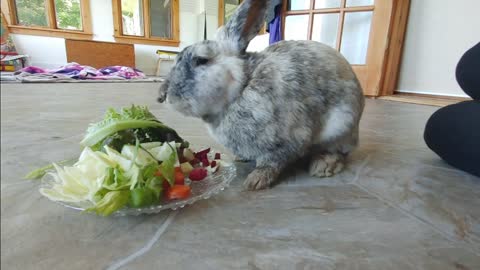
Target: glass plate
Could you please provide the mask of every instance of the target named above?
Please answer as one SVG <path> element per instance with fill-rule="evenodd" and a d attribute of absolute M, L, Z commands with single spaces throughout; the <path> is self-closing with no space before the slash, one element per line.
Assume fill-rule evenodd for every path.
<path fill-rule="evenodd" d="M 208 176 L 203 181 L 191 181 L 187 178 L 184 180 L 191 186 L 191 195 L 189 198 L 182 200 L 166 200 L 158 204 L 142 208 L 133 208 L 125 207 L 113 213 L 112 216 L 140 215 L 141 214 L 154 214 L 164 210 L 170 209 L 175 210 L 194 203 L 199 200 L 207 199 L 228 187 L 230 183 L 236 176 L 236 169 L 233 163 L 222 159 L 221 165 L 216 173 Z M 86 201 L 86 202 L 75 203 L 58 201 L 53 201 L 69 208 L 82 211 L 92 206 L 91 202 Z M 51 188 L 54 182 L 54 180 L 51 174 L 53 170 L 44 175 L 41 181 L 41 187 L 47 188 Z M 209 154 L 210 160 L 213 160 L 213 154 Z M 68 166 L 76 162 L 72 162 L 71 164 L 65 164 Z M 215 153 L 213 150 L 209 153 Z"/>

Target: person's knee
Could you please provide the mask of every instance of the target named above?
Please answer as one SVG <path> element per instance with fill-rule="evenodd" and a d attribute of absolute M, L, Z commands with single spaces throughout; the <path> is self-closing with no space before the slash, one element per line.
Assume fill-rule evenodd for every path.
<path fill-rule="evenodd" d="M 444 107 L 433 114 L 427 122 L 424 133 L 424 140 L 428 147 L 439 156 L 448 163 L 458 168 L 479 176 L 480 176 L 480 101 L 468 101 Z"/>
<path fill-rule="evenodd" d="M 480 76 L 477 74 L 480 69 L 480 43 L 479 43 L 473 47 L 466 52 L 461 58 L 456 68 L 456 78 L 458 83 L 465 93 L 471 97 L 476 100 L 480 100 Z"/>

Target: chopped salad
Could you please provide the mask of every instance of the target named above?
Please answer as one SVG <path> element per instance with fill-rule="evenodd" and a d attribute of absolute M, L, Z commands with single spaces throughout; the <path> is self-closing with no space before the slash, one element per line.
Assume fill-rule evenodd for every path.
<path fill-rule="evenodd" d="M 214 158 L 209 160 L 210 149 L 194 152 L 189 147 L 189 143 L 181 138 L 175 131 L 161 122 L 145 107 L 132 105 L 119 111 L 109 108 L 103 120 L 90 126 L 81 142 L 84 148 L 78 160 L 72 166 L 64 166 L 60 163 L 54 163 L 50 166 L 38 169 L 25 177 L 30 179 L 42 177 L 50 168 L 55 170 L 50 173 L 53 178 L 53 183 L 50 188 L 42 187 L 39 193 L 54 201 L 60 201 L 73 203 L 90 202 L 92 206 L 85 211 L 107 216 L 124 207 L 142 208 L 172 200 L 185 199 L 191 196 L 190 181 L 201 181 L 218 170 L 221 162 L 219 153 L 215 153 Z"/>

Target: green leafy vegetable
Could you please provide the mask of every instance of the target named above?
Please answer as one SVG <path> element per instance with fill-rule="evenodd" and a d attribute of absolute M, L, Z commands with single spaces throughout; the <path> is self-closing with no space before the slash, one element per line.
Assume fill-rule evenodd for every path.
<path fill-rule="evenodd" d="M 160 177 L 151 177 L 146 183 L 146 187 L 150 189 L 154 194 L 157 200 L 159 200 L 163 191 L 163 185 L 162 185 L 164 180 L 159 178 Z"/>
<path fill-rule="evenodd" d="M 107 168 L 107 172 L 103 183 L 103 188 L 107 189 L 108 190 L 116 190 L 129 189 L 132 183 L 130 179 L 125 175 L 121 171 L 119 168 Z"/>
<path fill-rule="evenodd" d="M 174 171 L 174 167 L 177 160 L 177 151 L 169 144 L 171 143 L 166 143 L 172 150 L 168 158 L 163 161 L 160 165 L 160 171 L 163 177 L 169 182 L 170 186 L 173 186 L 175 182 Z"/>
<path fill-rule="evenodd" d="M 129 201 L 130 197 L 130 191 L 126 190 L 121 190 L 119 191 L 111 191 L 105 194 L 103 198 L 93 207 L 87 209 L 84 211 L 90 212 L 94 212 L 99 215 L 107 216 L 120 209 L 126 205 Z"/>
<path fill-rule="evenodd" d="M 96 150 L 101 146 L 97 143 L 100 143 L 109 136 L 115 134 L 116 132 L 128 129 L 134 129 L 154 127 L 159 128 L 170 129 L 156 119 L 154 115 L 150 113 L 147 107 L 133 105 L 129 108 L 124 108 L 119 112 L 112 108 L 108 109 L 103 120 L 97 123 L 93 124 L 88 128 L 85 136 L 81 143 L 84 146 L 89 146 Z"/>
<path fill-rule="evenodd" d="M 146 206 L 150 205 L 154 202 L 155 198 L 155 194 L 154 193 L 151 189 L 144 187 L 139 187 L 130 191 L 130 197 L 129 201 L 131 206 L 137 208 Z"/>
<path fill-rule="evenodd" d="M 25 174 L 24 179 L 32 179 L 30 180 L 38 179 L 44 176 L 47 172 L 48 171 L 54 169 L 54 165 L 52 164 L 45 166 L 34 170 L 30 172 L 26 175 Z M 73 163 L 75 161 L 73 160 L 65 160 L 63 161 L 57 162 L 57 165 L 61 165 L 62 166 L 69 163 Z"/>

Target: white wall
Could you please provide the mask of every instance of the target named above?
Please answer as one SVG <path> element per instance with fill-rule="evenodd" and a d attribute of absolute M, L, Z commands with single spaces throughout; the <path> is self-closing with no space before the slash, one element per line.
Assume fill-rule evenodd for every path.
<path fill-rule="evenodd" d="M 179 47 L 167 47 L 135 44 L 135 55 L 136 67 L 149 75 L 155 74 L 157 63 L 157 58 L 156 51 L 159 49 L 178 51 L 182 48 L 203 39 L 203 28 L 199 29 L 198 18 L 205 16 L 201 14 L 204 6 L 200 6 L 201 1 L 195 0 L 180 0 L 180 40 L 181 42 Z M 66 57 L 65 42 L 63 38 L 57 38 L 12 34 L 19 53 L 30 55 L 30 64 L 46 68 L 56 68 L 67 63 Z M 113 18 L 111 0 L 90 0 L 91 8 L 93 39 L 99 41 L 107 41 L 114 42 L 114 33 Z M 216 18 L 209 18 L 209 37 L 212 30 L 217 28 Z M 219 2 L 215 0 L 206 0 L 209 2 Z M 210 17 L 214 15 L 207 12 Z"/>
<path fill-rule="evenodd" d="M 402 64 L 398 89 L 402 92 L 409 92 L 457 96 L 466 96 L 457 83 L 455 77 L 455 69 L 458 62 L 463 53 L 480 41 L 480 21 L 479 17 L 480 1 L 473 0 L 440 1 L 436 0 L 412 0 Z"/>

